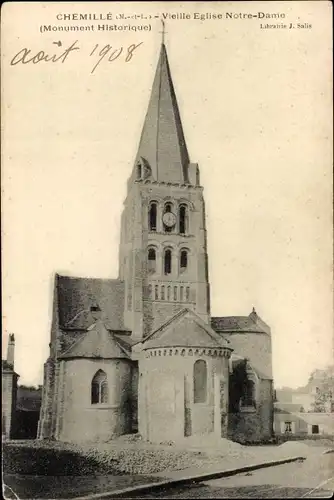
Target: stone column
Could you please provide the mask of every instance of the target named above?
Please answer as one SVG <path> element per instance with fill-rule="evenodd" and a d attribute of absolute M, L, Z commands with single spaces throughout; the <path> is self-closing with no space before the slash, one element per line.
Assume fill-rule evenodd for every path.
<path fill-rule="evenodd" d="M 53 403 L 54 377 L 54 361 L 49 358 L 47 362 L 44 365 L 44 379 L 42 397 L 42 402 L 40 414 L 40 418 L 38 426 L 38 439 L 43 439 L 51 437 L 51 423 L 53 411 L 52 407 Z"/>
<path fill-rule="evenodd" d="M 60 439 L 62 429 L 63 417 L 64 406 L 65 374 L 65 361 L 60 361 L 59 367 L 58 388 L 59 386 L 58 395 L 58 410 L 56 415 L 55 432 L 55 439 Z"/>
<path fill-rule="evenodd" d="M 148 440 L 147 424 L 146 391 L 146 387 L 145 366 L 142 366 L 145 364 L 145 360 L 139 358 L 138 365 L 138 433 L 142 436 L 143 440 Z M 145 354 L 141 352 L 140 356 L 144 356 Z"/>
<path fill-rule="evenodd" d="M 219 375 L 215 373 L 214 376 L 214 432 L 218 439 L 219 437 L 220 439 L 222 430 L 221 425 L 221 408 L 220 387 L 220 379 Z"/>

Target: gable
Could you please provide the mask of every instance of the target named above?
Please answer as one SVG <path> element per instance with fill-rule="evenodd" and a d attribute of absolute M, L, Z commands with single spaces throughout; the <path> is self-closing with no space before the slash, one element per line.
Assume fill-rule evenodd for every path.
<path fill-rule="evenodd" d="M 129 352 L 118 342 L 113 334 L 107 330 L 103 322 L 99 320 L 80 337 L 60 358 L 129 358 Z"/>
<path fill-rule="evenodd" d="M 149 336 L 143 343 L 143 349 L 163 347 L 204 347 L 211 348 L 224 347 L 229 348 L 228 342 L 220 336 L 207 324 L 192 311 L 185 309 L 177 314 Z"/>

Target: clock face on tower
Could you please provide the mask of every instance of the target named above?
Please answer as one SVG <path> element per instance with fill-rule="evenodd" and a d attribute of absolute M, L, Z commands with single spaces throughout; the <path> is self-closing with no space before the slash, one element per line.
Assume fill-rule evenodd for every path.
<path fill-rule="evenodd" d="M 175 226 L 176 222 L 176 216 L 171 212 L 166 212 L 163 216 L 163 222 L 165 226 L 171 228 Z"/>

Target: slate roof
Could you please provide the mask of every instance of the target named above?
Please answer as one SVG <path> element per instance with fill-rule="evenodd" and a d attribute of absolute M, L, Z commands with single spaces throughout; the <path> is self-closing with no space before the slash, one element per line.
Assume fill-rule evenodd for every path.
<path fill-rule="evenodd" d="M 151 334 L 143 341 L 144 349 L 150 348 L 169 347 L 194 347 L 217 348 L 229 348 L 229 342 L 219 335 L 207 324 L 191 310 L 184 308 Z"/>
<path fill-rule="evenodd" d="M 148 107 L 143 127 L 136 160 L 136 166 L 138 161 L 150 167 L 153 179 L 159 181 L 182 183 L 188 182 L 188 175 L 187 171 L 189 163 L 189 158 L 183 131 L 176 97 L 171 75 L 165 44 L 162 44 L 158 63 L 153 83 Z"/>
<path fill-rule="evenodd" d="M 115 338 L 119 344 L 127 350 L 130 351 L 133 345 L 139 341 L 135 340 L 128 335 L 121 334 L 117 332 L 111 332 L 113 333 Z"/>
<path fill-rule="evenodd" d="M 211 317 L 211 324 L 212 328 L 216 331 L 223 332 L 248 332 L 269 333 L 269 328 L 266 324 L 257 314 L 253 308 L 252 313 L 248 316 L 238 316 L 216 317 Z"/>
<path fill-rule="evenodd" d="M 124 343 L 124 340 L 120 341 L 114 334 L 107 329 L 103 321 L 99 320 L 90 326 L 86 332 L 82 333 L 78 339 L 70 346 L 68 350 L 61 355 L 60 358 L 130 358 L 130 353 L 129 344 Z"/>
<path fill-rule="evenodd" d="M 59 326 L 63 329 L 85 330 L 93 324 L 94 320 L 90 311 L 91 306 L 98 304 L 102 311 L 102 316 L 108 329 L 113 330 L 125 330 L 123 321 L 124 303 L 124 282 L 116 279 L 100 279 L 72 277 L 56 275 L 56 280 L 55 284 L 57 297 Z"/>

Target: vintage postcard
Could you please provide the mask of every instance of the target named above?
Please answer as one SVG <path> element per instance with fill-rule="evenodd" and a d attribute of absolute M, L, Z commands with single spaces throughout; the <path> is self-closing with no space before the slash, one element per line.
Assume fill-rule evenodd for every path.
<path fill-rule="evenodd" d="M 333 494 L 334 396 L 332 177 L 333 137 L 332 4 L 321 1 L 227 2 L 4 2 L 1 13 L 2 253 L 3 298 L 2 413 L 3 493 L 7 499 L 142 498 L 273 498 L 325 498 Z"/>

